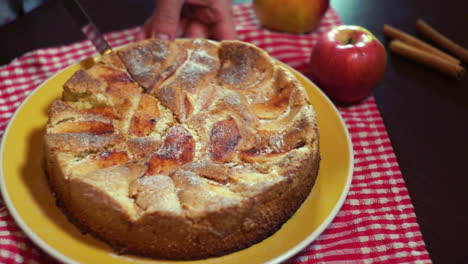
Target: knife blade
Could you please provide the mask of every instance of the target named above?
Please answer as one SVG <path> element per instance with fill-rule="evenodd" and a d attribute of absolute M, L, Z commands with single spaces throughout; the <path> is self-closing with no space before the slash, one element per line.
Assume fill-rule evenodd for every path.
<path fill-rule="evenodd" d="M 77 23 L 81 30 L 88 40 L 90 40 L 98 52 L 102 55 L 104 55 L 112 52 L 112 49 L 94 23 L 81 4 L 79 0 L 64 0 L 63 2 L 64 6 L 75 21 Z"/>

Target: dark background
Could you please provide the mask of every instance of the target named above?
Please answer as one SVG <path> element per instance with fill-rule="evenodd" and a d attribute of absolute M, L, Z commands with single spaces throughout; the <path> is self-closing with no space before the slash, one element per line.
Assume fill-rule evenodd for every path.
<path fill-rule="evenodd" d="M 384 78 L 375 91 L 375 96 L 415 208 L 419 224 L 432 260 L 436 263 L 468 263 L 468 172 L 468 77 L 457 81 L 396 55 L 389 54 L 387 69 Z M 386 45 L 387 41 L 382 34 L 383 24 L 389 24 L 413 35 L 417 35 L 415 25 L 416 19 L 421 18 L 463 46 L 468 47 L 468 0 L 331 0 L 332 5 L 337 11 L 345 24 L 360 25 L 370 30 Z M 35 10 L 31 13 L 6 26 L 0 28 L 0 65 L 6 64 L 23 53 L 34 49 L 67 44 L 85 39 L 82 33 L 57 0 L 50 0 L 47 4 Z M 154 6 L 154 0 L 82 0 L 89 13 L 99 28 L 105 32 L 141 25 L 150 14 Z"/>

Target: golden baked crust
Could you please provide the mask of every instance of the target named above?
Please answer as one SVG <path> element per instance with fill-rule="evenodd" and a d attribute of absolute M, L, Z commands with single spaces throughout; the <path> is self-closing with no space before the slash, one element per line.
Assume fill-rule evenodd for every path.
<path fill-rule="evenodd" d="M 158 258 L 177 259 L 197 259 L 226 254 L 249 246 L 262 240 L 275 232 L 296 211 L 313 187 L 319 168 L 319 135 L 314 111 L 302 86 L 285 68 L 276 63 L 263 51 L 252 45 L 237 41 L 212 42 L 200 39 L 173 41 L 146 40 L 126 47 L 116 53 L 104 56 L 101 61 L 89 69 L 77 71 L 64 85 L 63 99 L 53 102 L 50 108 L 45 143 L 46 168 L 51 187 L 60 205 L 77 225 L 121 251 Z"/>

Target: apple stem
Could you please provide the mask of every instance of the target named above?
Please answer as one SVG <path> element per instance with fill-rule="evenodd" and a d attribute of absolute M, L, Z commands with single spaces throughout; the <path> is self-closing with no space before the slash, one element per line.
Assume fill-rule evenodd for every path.
<path fill-rule="evenodd" d="M 351 44 L 353 43 L 353 39 L 351 37 L 347 39 L 346 44 L 346 45 Z"/>

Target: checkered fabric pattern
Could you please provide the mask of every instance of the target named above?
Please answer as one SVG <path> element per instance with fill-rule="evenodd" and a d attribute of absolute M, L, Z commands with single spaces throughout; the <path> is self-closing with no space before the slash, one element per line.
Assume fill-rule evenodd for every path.
<path fill-rule="evenodd" d="M 349 194 L 342 208 L 330 226 L 313 242 L 301 252 L 287 262 L 290 263 L 330 263 L 340 261 L 356 263 L 431 263 L 419 228 L 411 201 L 374 98 L 371 97 L 358 105 L 338 108 L 351 134 L 354 150 L 355 166 L 353 179 Z M 3 133 L 9 119 L 26 96 L 47 78 L 67 66 L 96 53 L 89 40 L 66 46 L 35 50 L 0 68 L 0 137 Z M 319 28 L 312 33 L 304 35 L 293 35 L 274 32 L 262 28 L 256 19 L 250 4 L 234 6 L 235 20 L 239 36 L 243 40 L 259 46 L 276 58 L 303 72 L 305 71 L 309 55 L 315 44 L 319 34 L 342 22 L 332 8 L 328 10 Z M 0 213 L 0 263 L 49 263 L 53 260 L 29 241 L 16 225 L 3 204 Z M 132 42 L 139 29 L 131 29 L 108 34 L 105 36 L 113 47 Z"/>

